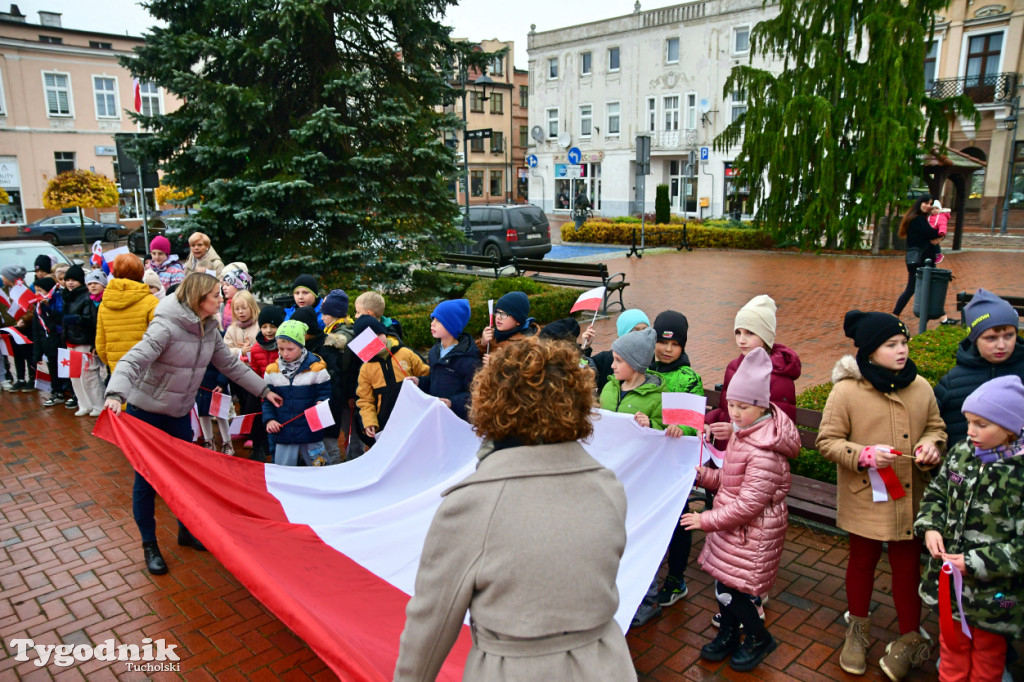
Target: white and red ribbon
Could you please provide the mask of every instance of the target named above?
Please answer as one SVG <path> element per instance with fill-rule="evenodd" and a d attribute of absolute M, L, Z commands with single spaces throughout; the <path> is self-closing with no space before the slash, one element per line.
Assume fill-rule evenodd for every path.
<path fill-rule="evenodd" d="M 904 497 L 906 493 L 896 473 L 891 466 L 880 469 L 872 467 L 868 469 L 868 474 L 872 490 L 873 502 L 885 502 L 891 499 L 895 500 Z"/>
<path fill-rule="evenodd" d="M 963 611 L 962 600 L 962 574 L 951 562 L 945 561 L 941 568 L 939 580 L 939 614 L 941 630 L 952 634 L 955 630 L 952 615 L 949 580 L 952 574 L 956 599 L 959 614 L 961 631 L 969 638 L 973 639 L 968 623 Z"/>

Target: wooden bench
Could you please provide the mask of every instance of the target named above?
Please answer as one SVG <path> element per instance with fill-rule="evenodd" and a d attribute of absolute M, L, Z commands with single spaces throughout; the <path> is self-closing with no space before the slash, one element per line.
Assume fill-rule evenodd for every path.
<path fill-rule="evenodd" d="M 609 298 L 617 291 L 620 310 L 625 310 L 623 299 L 623 291 L 629 284 L 625 279 L 625 273 L 616 273 L 610 276 L 606 263 L 581 263 L 519 258 L 513 258 L 513 266 L 517 276 L 525 276 L 525 273 L 536 273 L 529 276 L 536 281 L 557 285 L 584 288 L 594 288 L 600 284 L 606 287 L 601 313 L 606 314 L 608 310 Z"/>
<path fill-rule="evenodd" d="M 456 274 L 466 274 L 466 270 L 458 269 L 458 265 L 467 269 L 482 268 L 492 272 L 472 272 L 475 275 L 499 278 L 502 266 L 498 258 L 491 256 L 454 253 L 443 253 L 438 265 L 445 264 L 453 267 L 439 267 L 435 269 Z"/>
<path fill-rule="evenodd" d="M 836 525 L 837 488 L 835 484 L 827 483 L 794 474 L 791 478 L 791 486 L 787 499 L 787 506 L 794 515 L 833 527 Z M 821 412 L 797 407 L 795 423 L 800 431 L 801 447 L 816 450 L 816 440 L 822 416 Z M 705 390 L 708 411 L 719 406 L 721 395 L 721 384 L 713 390 Z"/>
<path fill-rule="evenodd" d="M 967 326 L 966 314 L 964 311 L 966 306 L 973 298 L 973 294 L 966 291 L 962 291 L 956 294 L 956 308 L 961 314 L 961 325 Z M 1021 317 L 1024 317 L 1024 296 L 1008 296 L 996 294 L 1011 305 Z"/>

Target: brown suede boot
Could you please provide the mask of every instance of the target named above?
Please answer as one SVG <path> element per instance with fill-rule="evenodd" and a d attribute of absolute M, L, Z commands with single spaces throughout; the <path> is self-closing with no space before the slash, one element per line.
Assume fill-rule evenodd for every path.
<path fill-rule="evenodd" d="M 867 635 L 870 625 L 869 617 L 858 617 L 851 615 L 848 618 L 849 624 L 840 658 L 840 667 L 849 674 L 862 675 L 866 672 L 866 654 L 870 644 Z"/>
<path fill-rule="evenodd" d="M 921 633 L 915 631 L 903 635 L 886 647 L 886 655 L 880 659 L 879 665 L 892 682 L 899 682 L 904 679 L 912 668 L 920 667 L 928 658 L 930 654 L 932 643 L 930 639 L 926 639 Z"/>

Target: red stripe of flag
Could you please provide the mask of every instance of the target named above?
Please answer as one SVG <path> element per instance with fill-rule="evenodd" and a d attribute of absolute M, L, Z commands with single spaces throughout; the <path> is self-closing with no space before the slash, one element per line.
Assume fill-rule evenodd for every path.
<path fill-rule="evenodd" d="M 222 419 L 226 419 L 230 411 L 231 403 L 230 396 L 222 392 L 212 392 L 209 410 L 209 416 Z"/>
<path fill-rule="evenodd" d="M 906 495 L 906 493 L 896 473 L 892 467 L 885 467 L 878 470 L 879 475 L 884 483 L 887 491 L 893 500 L 899 499 Z"/>
<path fill-rule="evenodd" d="M 10 335 L 15 343 L 18 345 L 31 344 L 32 342 L 30 339 L 14 327 L 5 327 L 0 330 L 1 331 Z"/>
<path fill-rule="evenodd" d="M 598 311 L 603 303 L 606 287 L 602 286 L 587 291 L 581 294 L 571 309 L 570 313 L 581 310 L 592 311 Z"/>
<path fill-rule="evenodd" d="M 261 413 L 254 413 L 239 416 L 232 420 L 230 425 L 229 432 L 230 436 L 238 436 L 247 435 L 251 433 L 255 418 Z"/>
<path fill-rule="evenodd" d="M 386 348 L 385 344 L 372 329 L 368 328 L 361 333 L 349 342 L 348 346 L 363 362 L 367 362 L 380 352 Z"/>

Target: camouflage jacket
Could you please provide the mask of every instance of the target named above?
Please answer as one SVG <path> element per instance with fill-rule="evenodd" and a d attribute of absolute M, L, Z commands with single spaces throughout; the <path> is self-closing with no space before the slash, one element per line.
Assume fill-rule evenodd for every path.
<path fill-rule="evenodd" d="M 967 572 L 963 580 L 963 605 L 968 624 L 991 632 L 1017 637 L 1024 633 L 1024 493 L 1024 454 L 985 464 L 974 456 L 974 446 L 968 441 L 961 441 L 946 457 L 939 471 L 926 489 L 914 527 L 916 534 L 923 537 L 927 530 L 941 532 L 947 554 L 964 554 Z M 930 558 L 920 586 L 921 596 L 929 606 L 937 606 L 939 573 L 942 560 Z M 957 609 L 953 601 L 953 615 L 957 618 Z"/>

